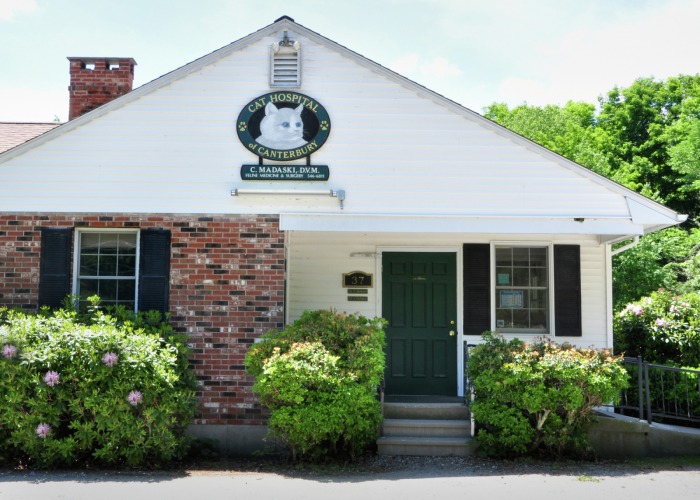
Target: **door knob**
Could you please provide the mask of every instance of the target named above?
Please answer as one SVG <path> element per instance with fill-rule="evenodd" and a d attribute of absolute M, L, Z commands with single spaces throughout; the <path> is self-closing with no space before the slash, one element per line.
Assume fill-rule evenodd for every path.
<path fill-rule="evenodd" d="M 455 336 L 456 334 L 454 330 L 451 330 L 449 333 L 450 336 Z"/>

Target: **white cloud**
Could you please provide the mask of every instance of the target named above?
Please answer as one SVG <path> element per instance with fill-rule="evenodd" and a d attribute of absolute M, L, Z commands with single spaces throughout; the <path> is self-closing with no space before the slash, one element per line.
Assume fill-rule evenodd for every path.
<path fill-rule="evenodd" d="M 2 0 L 0 3 L 0 20 L 9 21 L 13 21 L 16 14 L 22 12 L 32 12 L 38 10 L 38 7 L 35 0 Z"/>

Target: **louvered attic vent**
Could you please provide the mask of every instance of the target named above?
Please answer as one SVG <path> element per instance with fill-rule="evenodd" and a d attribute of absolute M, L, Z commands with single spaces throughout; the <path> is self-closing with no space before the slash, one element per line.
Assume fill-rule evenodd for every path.
<path fill-rule="evenodd" d="M 300 87 L 301 83 L 301 56 L 300 51 L 301 47 L 300 43 L 289 39 L 285 31 L 284 38 L 279 42 L 273 43 L 271 49 L 271 58 L 270 87 Z"/>

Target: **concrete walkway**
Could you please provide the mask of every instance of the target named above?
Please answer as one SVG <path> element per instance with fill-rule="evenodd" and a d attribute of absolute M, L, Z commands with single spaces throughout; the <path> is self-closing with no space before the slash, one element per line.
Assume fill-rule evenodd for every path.
<path fill-rule="evenodd" d="M 140 473 L 62 472 L 0 473 L 0 500 L 198 500 L 203 498 L 262 500 L 272 499 L 299 500 L 331 499 L 391 500 L 467 498 L 561 500 L 612 498 L 617 500 L 649 498 L 696 498 L 700 489 L 700 467 L 691 467 L 686 470 L 651 470 L 617 469 L 613 471 L 601 470 L 596 474 L 567 471 L 542 472 L 512 471 L 402 470 L 391 472 L 326 476 L 294 477 L 271 473 L 224 471 L 226 472 Z"/>

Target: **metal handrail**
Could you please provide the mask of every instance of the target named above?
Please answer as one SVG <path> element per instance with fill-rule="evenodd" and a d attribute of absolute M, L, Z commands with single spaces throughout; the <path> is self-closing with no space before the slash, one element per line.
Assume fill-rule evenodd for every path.
<path fill-rule="evenodd" d="M 637 397 L 634 405 L 628 404 L 630 399 L 628 391 L 623 391 L 622 400 L 620 404 L 615 405 L 615 410 L 623 412 L 635 411 L 640 420 L 646 420 L 649 424 L 658 423 L 660 419 L 677 424 L 689 423 L 695 425 L 700 424 L 700 414 L 696 414 L 693 410 L 693 405 L 697 405 L 700 412 L 700 370 L 689 369 L 649 363 L 645 361 L 640 356 L 636 358 L 623 358 L 626 366 L 635 366 L 637 370 Z M 691 391 L 689 382 L 694 376 L 697 388 Z M 679 390 L 684 388 L 683 394 L 679 394 Z M 671 375 L 669 381 L 667 375 Z"/>

